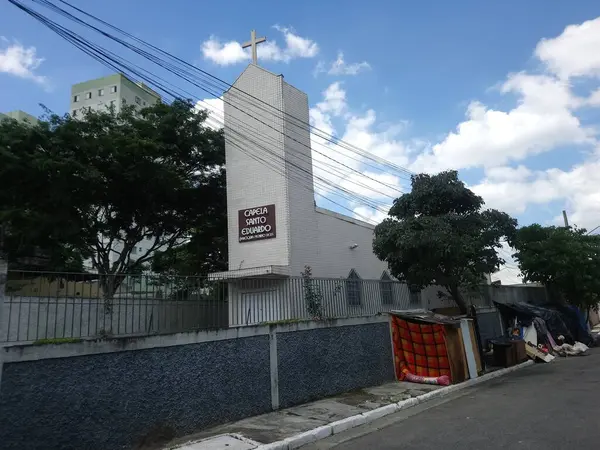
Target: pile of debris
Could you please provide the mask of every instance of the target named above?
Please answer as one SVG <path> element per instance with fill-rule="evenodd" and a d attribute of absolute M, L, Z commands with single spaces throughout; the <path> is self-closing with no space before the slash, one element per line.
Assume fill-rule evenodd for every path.
<path fill-rule="evenodd" d="M 584 317 L 576 308 L 565 306 L 541 306 L 524 303 L 506 304 L 496 303 L 505 323 L 510 324 L 507 330 L 508 338 L 491 341 L 495 351 L 499 351 L 503 341 L 521 341 L 527 356 L 535 360 L 550 362 L 557 356 L 567 357 L 585 354 L 589 347 L 595 345 L 595 339 L 591 333 Z"/>

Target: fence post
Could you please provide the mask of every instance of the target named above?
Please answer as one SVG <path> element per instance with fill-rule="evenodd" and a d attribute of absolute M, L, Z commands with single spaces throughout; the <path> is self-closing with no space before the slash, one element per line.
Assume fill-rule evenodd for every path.
<path fill-rule="evenodd" d="M 0 255 L 0 339 L 4 339 L 3 338 L 4 327 L 2 326 L 3 322 L 4 302 L 6 288 L 7 282 L 7 273 L 8 265 L 6 261 Z M 10 316 L 8 319 L 10 320 Z"/>
<path fill-rule="evenodd" d="M 270 361 L 270 370 L 271 392 L 271 398 L 272 410 L 278 410 L 280 405 L 279 400 L 279 388 L 278 365 L 277 333 L 277 325 L 273 324 L 269 326 L 269 339 Z"/>
<path fill-rule="evenodd" d="M 1 392 L 1 386 L 3 367 L 4 349 L 3 351 L 2 343 L 4 335 L 3 319 L 4 303 L 5 294 L 7 282 L 7 275 L 8 265 L 6 261 L 0 255 L 0 394 Z M 10 320 L 10 317 L 7 319 Z"/>

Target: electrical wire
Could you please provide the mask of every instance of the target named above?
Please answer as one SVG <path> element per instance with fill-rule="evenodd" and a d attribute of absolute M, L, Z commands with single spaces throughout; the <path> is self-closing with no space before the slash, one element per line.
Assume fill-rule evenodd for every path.
<path fill-rule="evenodd" d="M 414 173 L 407 169 L 368 152 L 352 144 L 346 142 L 340 139 L 331 140 L 333 137 L 326 132 L 294 116 L 288 112 L 279 109 L 263 100 L 258 98 L 215 76 L 191 64 L 186 61 L 171 54 L 147 42 L 142 39 L 131 34 L 120 28 L 115 26 L 84 10 L 73 5 L 65 0 L 58 0 L 63 4 L 93 20 L 127 37 L 184 65 L 189 68 L 217 81 L 229 89 L 240 92 L 288 117 L 308 127 L 328 140 L 346 148 L 351 149 L 364 156 L 385 166 L 410 175 Z M 47 0 L 33 0 L 36 2 L 44 5 L 58 13 L 70 15 L 71 19 L 76 17 L 68 13 L 68 12 Z M 92 26 L 78 19 L 77 20 L 86 26 Z"/>
<path fill-rule="evenodd" d="M 117 62 L 107 57 L 110 52 L 92 45 L 86 45 L 85 40 L 72 33 L 68 30 L 61 28 L 59 24 L 49 22 L 45 24 L 58 33 L 63 37 L 91 56 L 95 58 L 114 69 L 120 69 Z M 179 95 L 171 91 L 158 83 L 155 83 L 159 85 L 160 90 L 172 97 L 176 99 Z M 355 212 L 317 192 L 317 195 L 321 196 L 332 203 L 340 207 L 348 210 L 357 215 Z M 367 203 L 368 206 L 377 210 L 377 205 Z M 263 162 L 268 163 L 268 161 L 262 158 L 257 158 Z M 350 197 L 345 197 L 352 200 L 357 198 L 354 194 L 354 198 Z M 44 17 L 38 17 L 42 20 L 46 20 Z M 237 145 L 238 148 L 243 151 L 242 147 Z M 363 217 L 361 218 L 367 221 L 369 220 Z M 34 11 L 34 17 L 38 18 L 35 13 Z M 133 68 L 125 66 L 131 70 Z M 364 198 L 358 198 L 364 201 Z M 249 138 L 243 137 L 247 140 Z M 292 166 L 298 167 L 292 164 Z M 352 195 L 352 193 L 346 192 Z"/>
<path fill-rule="evenodd" d="M 399 193 L 403 193 L 394 186 L 384 183 L 349 166 L 313 148 L 311 149 L 329 160 L 346 168 L 362 177 L 365 177 L 376 183 L 382 184 L 390 190 L 394 190 Z M 256 120 L 260 123 L 278 132 L 273 126 L 263 120 L 258 119 L 256 116 L 250 114 L 246 111 L 229 101 L 229 104 L 242 113 Z M 395 198 L 393 196 L 385 193 L 372 187 L 355 180 L 354 183 L 360 186 L 385 197 Z M 179 71 L 177 75 L 200 88 L 211 95 L 216 97 L 218 94 L 204 87 L 197 84 Z M 173 67 L 166 67 L 154 58 L 151 58 L 147 53 L 141 52 L 137 52 L 149 59 L 165 68 L 173 73 Z M 31 12 L 28 8 L 18 2 L 10 0 L 9 1 L 29 13 Z M 46 25 L 48 25 L 47 18 L 43 18 L 39 13 L 33 16 Z M 58 7 L 45 0 L 34 0 L 38 3 L 41 3 L 46 5 L 50 5 L 53 9 Z M 290 136 L 285 136 L 305 147 L 310 148 L 310 146 Z M 133 49 L 128 44 L 117 38 L 115 40 L 128 48 Z M 94 27 L 92 28 L 101 33 L 114 40 L 115 38 L 102 31 Z M 339 176 L 345 176 L 339 170 L 335 170 Z M 73 18 L 77 21 L 84 24 L 79 18 Z M 60 10 L 71 17 L 72 17 L 68 12 L 64 12 L 64 10 Z M 157 83 L 148 80 L 152 85 Z M 381 203 L 387 205 L 392 202 Z M 98 59 L 97 55 L 91 55 Z M 107 52 L 104 48 L 105 52 L 101 52 L 101 54 Z M 333 166 L 329 165 L 329 169 Z M 89 46 L 91 43 L 87 42 Z M 56 22 L 53 23 L 57 26 Z M 114 67 L 112 64 L 110 67 Z"/>
<path fill-rule="evenodd" d="M 227 86 L 227 95 L 237 91 L 273 109 L 277 112 L 301 123 L 301 128 L 310 131 L 311 128 L 315 130 L 310 124 L 297 118 L 282 110 L 246 92 L 241 90 L 206 72 L 140 39 L 80 9 L 64 1 L 60 2 L 67 5 L 81 13 L 119 32 L 133 40 L 139 42 L 148 47 L 163 54 L 176 61 L 184 64 L 190 67 L 194 70 L 211 77 Z M 31 0 L 37 3 L 43 5 L 61 15 L 101 34 L 133 51 L 177 75 L 181 77 L 183 73 L 190 73 L 184 71 L 180 68 L 168 63 L 153 55 L 113 35 L 90 24 L 75 16 L 47 0 Z M 367 152 L 350 145 L 341 140 L 337 140 L 330 136 L 325 136 L 321 134 L 318 136 L 330 142 L 355 152 L 368 159 L 374 159 Z M 369 178 L 373 181 L 386 185 L 387 188 L 393 189 L 400 193 L 404 193 L 395 187 L 382 182 L 371 177 L 346 165 L 346 167 L 362 176 Z M 213 96 L 218 97 L 220 94 L 206 89 L 200 85 L 196 84 L 196 86 Z M 392 164 L 377 156 L 376 161 Z M 406 169 L 396 165 L 404 172 L 413 174 Z M 195 84 L 189 77 L 187 81 Z M 344 164 L 332 158 L 336 162 L 343 165 Z M 330 156 L 320 153 L 327 158 Z M 261 104 L 261 110 L 265 110 Z M 244 112 L 242 108 L 237 108 Z M 307 145 L 301 142 L 301 145 Z"/>

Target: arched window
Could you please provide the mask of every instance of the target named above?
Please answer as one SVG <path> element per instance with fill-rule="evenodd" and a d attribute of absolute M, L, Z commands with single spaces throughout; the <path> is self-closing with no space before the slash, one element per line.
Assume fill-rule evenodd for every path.
<path fill-rule="evenodd" d="M 410 298 L 410 306 L 413 307 L 420 307 L 421 305 L 421 290 L 418 288 L 414 286 L 409 286 Z"/>
<path fill-rule="evenodd" d="M 356 271 L 352 269 L 347 279 L 346 284 L 346 293 L 348 304 L 352 306 L 361 306 L 361 280 L 359 276 Z"/>
<path fill-rule="evenodd" d="M 391 305 L 394 303 L 393 292 L 393 282 L 391 278 L 385 270 L 381 277 L 380 288 L 382 304 L 387 305 Z"/>

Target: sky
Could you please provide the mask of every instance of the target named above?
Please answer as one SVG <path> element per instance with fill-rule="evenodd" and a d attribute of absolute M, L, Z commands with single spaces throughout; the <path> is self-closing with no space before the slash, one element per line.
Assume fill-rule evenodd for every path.
<path fill-rule="evenodd" d="M 487 207 L 500 209 L 516 217 L 520 223 L 562 224 L 562 209 L 566 210 L 571 224 L 590 229 L 600 224 L 600 148 L 598 138 L 600 119 L 600 5 L 592 0 L 572 2 L 525 1 L 485 2 L 468 0 L 411 2 L 384 1 L 356 2 L 352 1 L 256 2 L 229 1 L 225 7 L 217 2 L 139 0 L 94 2 L 73 0 L 74 4 L 231 83 L 249 63 L 250 54 L 239 45 L 249 39 L 251 28 L 268 40 L 259 46 L 259 64 L 271 71 L 284 74 L 286 81 L 309 94 L 311 123 L 329 134 L 416 173 L 456 169 L 469 187 L 484 198 Z M 37 116 L 42 114 L 41 104 L 58 113 L 69 112 L 70 85 L 112 73 L 6 1 L 0 3 L 0 112 L 20 109 Z M 312 135 L 315 174 L 386 205 L 409 186 L 405 173 L 373 169 L 364 161 L 354 161 L 341 148 Z M 346 177 L 335 177 L 322 168 L 323 152 L 354 168 Z M 347 202 L 343 205 L 359 217 L 378 222 L 386 214 L 357 203 Z M 501 252 L 509 262 L 495 277 L 507 282 L 519 281 L 508 247 Z M 217 109 L 223 106 L 200 91 L 192 93 Z M 325 207 L 337 208 L 320 199 Z"/>

